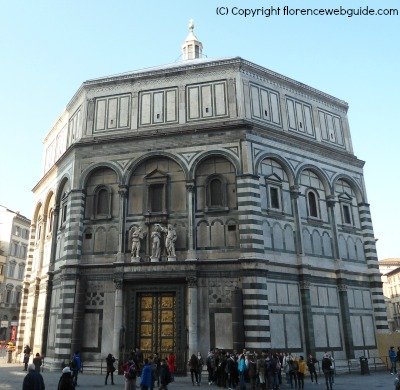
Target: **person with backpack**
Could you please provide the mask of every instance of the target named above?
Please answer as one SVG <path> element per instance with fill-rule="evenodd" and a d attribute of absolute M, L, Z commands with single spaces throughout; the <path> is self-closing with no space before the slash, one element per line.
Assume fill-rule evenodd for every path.
<path fill-rule="evenodd" d="M 168 367 L 167 363 L 165 359 L 163 359 L 161 360 L 160 371 L 160 384 L 161 384 L 159 388 L 161 390 L 168 390 L 168 384 L 172 382 L 172 377 Z"/>
<path fill-rule="evenodd" d="M 136 388 L 136 381 L 138 369 L 133 359 L 129 359 L 122 367 L 123 371 L 124 371 L 124 375 L 125 385 L 124 390 L 135 390 Z"/>
<path fill-rule="evenodd" d="M 114 385 L 114 379 L 113 374 L 115 370 L 115 365 L 114 367 L 115 359 L 114 357 L 111 353 L 107 355 L 106 362 L 107 368 L 106 370 L 105 385 L 107 385 L 107 381 L 109 376 L 111 375 L 111 384 Z"/>
<path fill-rule="evenodd" d="M 333 388 L 333 384 L 332 377 L 333 375 L 332 362 L 330 358 L 328 353 L 325 353 L 321 363 L 321 367 L 325 377 L 326 387 L 327 390 L 332 390 Z"/>
<path fill-rule="evenodd" d="M 81 369 L 82 365 L 79 351 L 76 351 L 73 356 L 70 362 L 70 368 L 72 372 L 72 375 L 74 386 L 77 386 L 78 376 L 78 374 Z"/>

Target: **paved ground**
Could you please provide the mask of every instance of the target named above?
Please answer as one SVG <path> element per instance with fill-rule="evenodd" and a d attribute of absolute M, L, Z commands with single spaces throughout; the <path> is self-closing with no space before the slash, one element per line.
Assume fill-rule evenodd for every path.
<path fill-rule="evenodd" d="M 394 389 L 393 381 L 394 377 L 386 372 L 372 372 L 371 375 L 362 376 L 358 374 L 343 374 L 335 377 L 335 390 L 360 390 L 381 389 L 390 390 Z M 0 390 L 21 390 L 23 379 L 26 374 L 22 369 L 21 365 L 13 364 L 7 364 L 0 361 Z M 78 382 L 80 390 L 104 388 L 115 390 L 124 388 L 122 376 L 115 376 L 115 386 L 104 386 L 104 375 L 80 374 Z M 54 372 L 48 372 L 44 371 L 43 376 L 47 390 L 57 390 L 58 381 L 61 374 Z M 177 380 L 169 386 L 169 390 L 189 389 L 193 389 L 189 376 L 175 379 Z M 325 386 L 321 383 L 317 385 L 311 383 L 308 377 L 306 378 L 305 385 L 305 389 L 325 390 Z M 210 386 L 205 381 L 199 388 L 217 390 L 218 388 L 214 386 Z M 288 389 L 288 386 L 282 386 L 282 389 Z"/>

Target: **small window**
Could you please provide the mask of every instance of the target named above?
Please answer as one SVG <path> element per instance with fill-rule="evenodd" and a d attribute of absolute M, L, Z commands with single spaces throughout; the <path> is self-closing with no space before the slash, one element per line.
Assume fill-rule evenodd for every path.
<path fill-rule="evenodd" d="M 343 223 L 348 225 L 352 225 L 351 210 L 350 205 L 348 204 L 342 204 L 342 211 Z"/>
<path fill-rule="evenodd" d="M 149 189 L 150 211 L 155 213 L 164 211 L 163 210 L 163 202 L 164 188 L 164 184 L 152 184 L 154 185 L 150 185 Z"/>
<path fill-rule="evenodd" d="M 213 207 L 222 207 L 223 205 L 222 192 L 222 184 L 220 179 L 219 178 L 215 178 L 210 181 L 209 185 L 210 189 L 210 206 Z"/>
<path fill-rule="evenodd" d="M 227 202 L 227 186 L 226 179 L 221 175 L 210 175 L 207 179 L 205 183 L 206 189 L 206 210 L 210 212 L 215 211 L 228 211 Z"/>
<path fill-rule="evenodd" d="M 269 186 L 270 204 L 270 208 L 274 209 L 279 210 L 281 209 L 280 192 L 280 188 L 272 186 Z"/>
<path fill-rule="evenodd" d="M 11 290 L 7 290 L 6 295 L 6 303 L 10 303 L 11 299 Z"/>
<path fill-rule="evenodd" d="M 310 217 L 315 218 L 319 218 L 318 207 L 317 198 L 316 194 L 312 191 L 309 191 L 307 195 L 308 207 L 308 212 Z"/>
<path fill-rule="evenodd" d="M 97 195 L 97 214 L 107 214 L 109 213 L 108 204 L 108 191 L 104 188 L 100 190 Z"/>

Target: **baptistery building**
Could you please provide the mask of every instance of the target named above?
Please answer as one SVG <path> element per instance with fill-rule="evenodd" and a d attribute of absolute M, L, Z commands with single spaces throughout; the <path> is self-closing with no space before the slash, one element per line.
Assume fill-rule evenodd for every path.
<path fill-rule="evenodd" d="M 18 350 L 27 344 L 56 367 L 69 359 L 73 351 L 80 351 L 85 362 L 99 362 L 110 352 L 121 358 L 138 346 L 146 356 L 156 351 L 163 356 L 175 352 L 179 371 L 185 370 L 188 356 L 199 350 L 205 355 L 209 348 L 240 349 L 276 349 L 301 353 L 331 351 L 337 360 L 377 354 L 376 334 L 388 328 L 372 225 L 361 162 L 353 152 L 345 101 L 238 57 L 210 59 L 202 57 L 202 44 L 194 35 L 192 23 L 182 47 L 182 62 L 89 80 L 82 84 L 44 139 L 44 173 L 33 190 L 36 202 L 32 220 L 18 336 Z"/>

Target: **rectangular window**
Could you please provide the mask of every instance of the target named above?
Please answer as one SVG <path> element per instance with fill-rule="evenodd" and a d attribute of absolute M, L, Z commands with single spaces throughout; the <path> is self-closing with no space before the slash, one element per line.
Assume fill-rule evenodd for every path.
<path fill-rule="evenodd" d="M 272 90 L 256 85 L 250 84 L 250 90 L 251 114 L 253 118 L 272 123 L 281 126 L 281 119 L 279 99 L 279 94 Z"/>
<path fill-rule="evenodd" d="M 162 184 L 155 184 L 150 186 L 149 190 L 150 210 L 152 212 L 162 212 L 163 210 L 163 205 L 164 185 Z"/>
<path fill-rule="evenodd" d="M 352 223 L 352 221 L 351 214 L 350 205 L 346 204 L 344 204 L 342 205 L 343 219 L 343 223 L 349 225 L 353 224 Z"/>
<path fill-rule="evenodd" d="M 274 187 L 270 186 L 269 188 L 270 200 L 270 206 L 272 209 L 276 209 L 280 210 L 281 208 L 280 195 L 280 191 L 278 187 Z"/>

